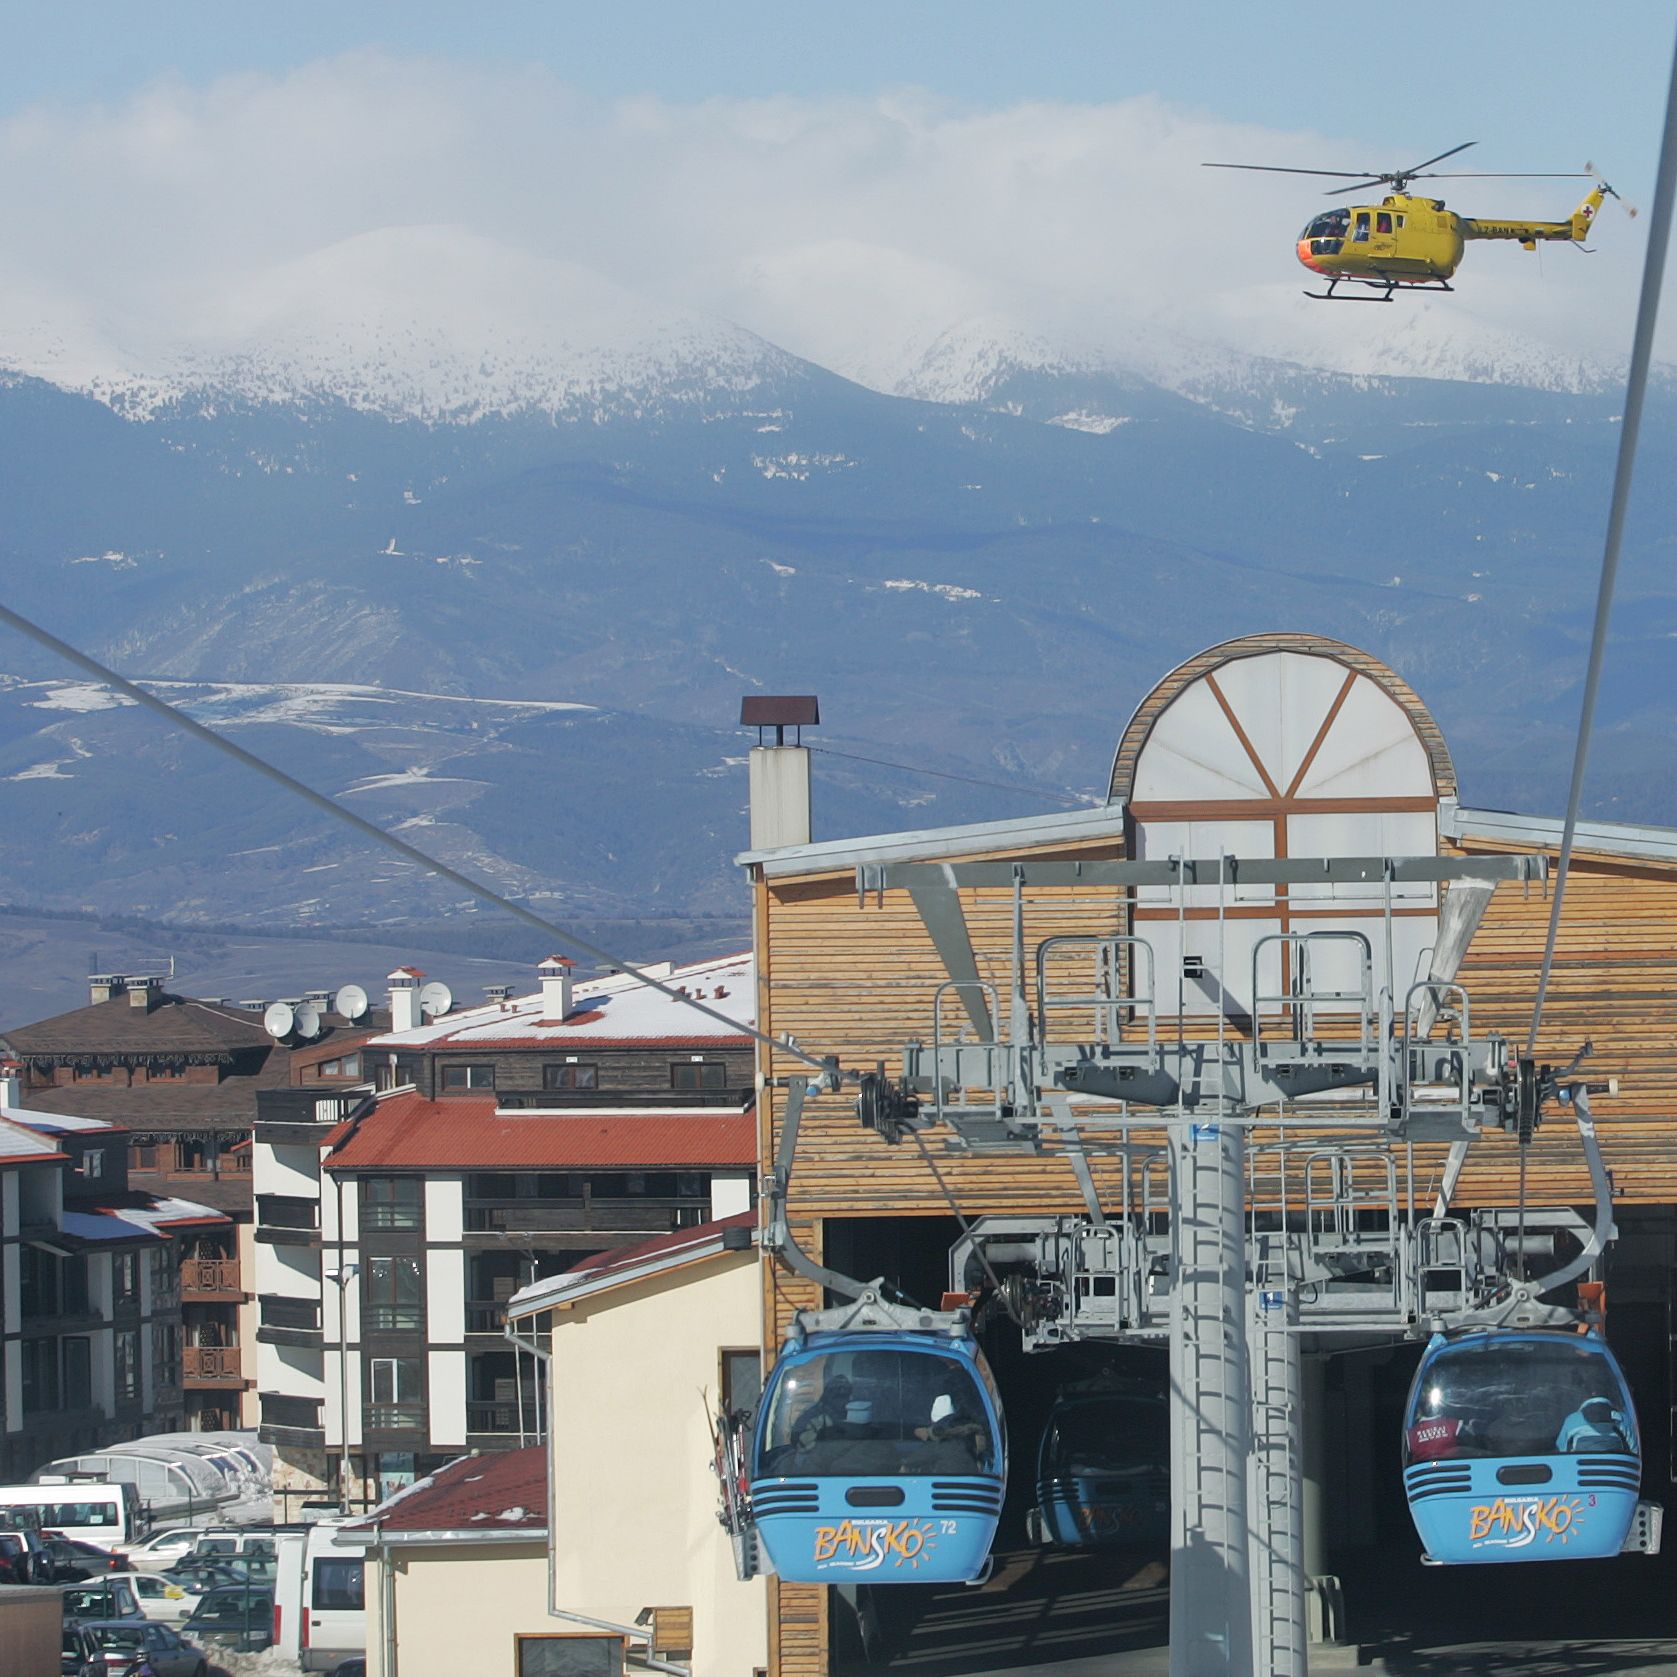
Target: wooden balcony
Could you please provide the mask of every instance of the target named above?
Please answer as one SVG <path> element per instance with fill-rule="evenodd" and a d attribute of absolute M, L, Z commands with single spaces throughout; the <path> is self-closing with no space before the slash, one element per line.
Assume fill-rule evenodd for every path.
<path fill-rule="evenodd" d="M 236 1346 L 222 1347 L 188 1346 L 183 1348 L 183 1384 L 186 1389 L 242 1389 L 245 1383 L 242 1371 L 241 1349 Z"/>
<path fill-rule="evenodd" d="M 181 1299 L 183 1303 L 238 1303 L 244 1301 L 239 1260 L 235 1258 L 204 1259 L 188 1258 L 182 1262 L 180 1270 Z"/>

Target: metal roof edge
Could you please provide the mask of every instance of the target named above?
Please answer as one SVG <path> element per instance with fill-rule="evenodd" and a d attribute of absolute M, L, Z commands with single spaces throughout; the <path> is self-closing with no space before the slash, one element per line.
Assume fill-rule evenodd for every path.
<path fill-rule="evenodd" d="M 375 1524 L 338 1527 L 334 1541 L 344 1546 L 387 1548 L 454 1545 L 464 1543 L 525 1543 L 546 1544 L 548 1529 L 545 1524 L 539 1527 L 502 1527 L 425 1529 L 381 1528 Z"/>
<path fill-rule="evenodd" d="M 1445 800 L 1440 809 L 1440 832 L 1451 839 L 1474 838 L 1547 846 L 1559 844 L 1565 824 L 1562 818 L 1503 811 L 1470 809 Z M 1650 859 L 1677 862 L 1677 828 L 1641 824 L 1580 821 L 1575 832 L 1576 849 Z"/>
<path fill-rule="evenodd" d="M 1124 828 L 1124 804 L 1108 803 L 1082 810 L 1052 812 L 1036 816 L 821 842 L 738 853 L 735 858 L 737 866 L 761 865 L 767 877 L 836 870 L 865 863 L 938 858 L 1031 843 L 1086 837 L 1122 836 Z"/>
<path fill-rule="evenodd" d="M 758 1233 L 754 1228 L 750 1247 L 728 1247 L 720 1227 L 704 1240 L 677 1245 L 627 1266 L 602 1271 L 564 1274 L 536 1283 L 513 1296 L 506 1306 L 507 1321 L 520 1320 L 589 1297 L 723 1255 L 743 1253 L 756 1261 Z"/>

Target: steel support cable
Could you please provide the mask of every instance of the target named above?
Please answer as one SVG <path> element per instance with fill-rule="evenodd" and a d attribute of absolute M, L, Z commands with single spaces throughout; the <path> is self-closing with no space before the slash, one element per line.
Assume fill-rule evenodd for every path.
<path fill-rule="evenodd" d="M 1580 714 L 1570 788 L 1548 928 L 1527 1046 L 1527 1054 L 1534 1054 L 1552 968 L 1576 828 L 1605 653 L 1629 494 L 1633 475 L 1672 220 L 1674 191 L 1677 187 L 1677 53 L 1674 49 L 1653 207 L 1639 301 L 1591 645 Z"/>
<path fill-rule="evenodd" d="M 299 780 L 111 670 L 10 608 L 0 604 L 0 622 L 4 623 L 176 727 L 220 751 L 412 863 L 588 955 L 617 968 L 635 980 L 728 1027 L 732 1034 L 748 1036 L 769 1049 L 792 1056 L 826 1074 L 831 1066 L 792 1043 L 771 1036 L 703 1002 L 549 920 L 372 823 L 325 794 Z"/>

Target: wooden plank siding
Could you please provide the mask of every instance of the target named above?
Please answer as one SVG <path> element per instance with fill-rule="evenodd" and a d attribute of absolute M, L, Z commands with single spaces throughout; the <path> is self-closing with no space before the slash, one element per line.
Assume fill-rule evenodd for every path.
<path fill-rule="evenodd" d="M 1587 1036 L 1595 1040 L 1594 1076 L 1621 1078 L 1622 1094 L 1593 1102 L 1619 1202 L 1677 1205 L 1677 866 L 1583 854 L 1575 857 L 1538 1057 L 1564 1064 Z M 789 1033 L 811 1054 L 836 1054 L 847 1071 L 882 1066 L 895 1077 L 907 1039 L 931 1044 L 933 992 L 947 977 L 907 893 L 893 890 L 860 906 L 850 872 L 768 880 L 754 880 L 760 1023 L 776 1036 Z M 859 1126 L 849 1089 L 809 1100 L 791 1185 L 790 1211 L 815 1252 L 823 1220 L 839 1217 L 949 1215 L 948 1201 L 917 1146 L 892 1146 Z M 1544 889 L 1499 886 L 1462 966 L 1475 1036 L 1498 1030 L 1524 1048 L 1551 902 Z M 1084 1206 L 1068 1162 L 1057 1154 L 976 1157 L 948 1151 L 935 1131 L 926 1141 L 963 1214 L 1079 1213 Z M 828 1633 L 825 1589 L 780 1584 L 771 1594 L 771 1670 L 775 1677 L 825 1677 Z M 1121 933 L 1129 928 L 1124 892 L 1092 886 L 1063 891 L 1026 889 L 1026 957 L 1048 935 Z M 1528 1154 L 1528 1203 L 1588 1205 L 1591 1189 L 1570 1118 L 1552 1111 Z M 978 972 L 1005 997 L 1011 969 L 1011 891 L 961 891 Z M 1473 1143 L 1454 1199 L 1458 1205 L 1513 1204 L 1520 1165 L 1513 1138 L 1493 1134 Z M 765 1336 L 771 1356 L 792 1308 L 815 1303 L 813 1287 L 765 1265 Z M 1396 1153 L 1398 1183 L 1412 1165 L 1417 1200 L 1431 1203 L 1448 1151 L 1442 1142 Z M 1139 1166 L 1126 1185 L 1124 1161 L 1110 1154 L 1090 1160 L 1103 1203 L 1113 1207 L 1138 1196 Z M 1270 1130 L 1254 1135 L 1254 1202 L 1273 1203 L 1279 1191 Z M 763 1166 L 772 1162 L 786 1095 L 769 1085 L 758 1105 Z M 1115 857 L 1122 848 L 1109 840 L 1089 846 L 1006 852 L 1038 859 Z M 792 1057 L 764 1052 L 759 1066 L 770 1079 L 807 1070 Z M 1288 1194 L 1299 1193 L 1297 1159 L 1287 1164 Z M 1456 846 L 1461 852 L 1505 853 L 1511 846 Z M 960 1036 L 960 1009 L 949 1005 L 949 1031 Z M 1164 1139 L 1155 1132 L 1135 1136 L 1139 1145 Z M 1213 1018 L 1192 1023 L 1214 1036 Z"/>

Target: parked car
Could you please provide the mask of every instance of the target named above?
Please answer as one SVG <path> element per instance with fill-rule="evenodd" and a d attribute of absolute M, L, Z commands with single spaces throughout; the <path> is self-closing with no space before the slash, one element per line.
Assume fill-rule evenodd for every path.
<path fill-rule="evenodd" d="M 184 1640 L 178 1633 L 166 1626 L 133 1621 L 92 1621 L 65 1626 L 63 1643 L 62 1677 L 127 1677 L 142 1656 L 155 1677 L 208 1677 L 209 1665 L 203 1651 Z"/>
<path fill-rule="evenodd" d="M 160 1529 L 126 1546 L 131 1564 L 136 1569 L 151 1571 L 165 1570 L 183 1558 L 194 1553 L 203 1533 L 199 1527 L 169 1527 Z"/>
<path fill-rule="evenodd" d="M 214 1558 L 243 1557 L 254 1555 L 273 1556 L 276 1552 L 276 1539 L 272 1529 L 258 1528 L 223 1528 L 200 1533 L 195 1552 L 200 1557 Z"/>
<path fill-rule="evenodd" d="M 119 1620 L 143 1620 L 144 1616 L 132 1587 L 124 1580 L 108 1578 L 61 1586 L 64 1620 L 85 1622 Z"/>
<path fill-rule="evenodd" d="M 129 1556 L 84 1541 L 67 1538 L 55 1531 L 41 1532 L 41 1540 L 51 1565 L 53 1582 L 80 1582 L 108 1573 L 130 1570 Z"/>
<path fill-rule="evenodd" d="M 52 1566 L 41 1539 L 35 1531 L 24 1529 L 0 1530 L 0 1583 L 45 1584 L 53 1581 Z"/>
<path fill-rule="evenodd" d="M 232 1563 L 186 1560 L 158 1575 L 197 1596 L 217 1586 L 248 1583 L 242 1571 Z"/>
<path fill-rule="evenodd" d="M 203 1590 L 189 1588 L 164 1574 L 132 1571 L 109 1575 L 114 1579 L 121 1579 L 133 1589 L 142 1613 L 150 1620 L 178 1625 L 188 1616 Z"/>
<path fill-rule="evenodd" d="M 354 1656 L 340 1662 L 333 1667 L 327 1677 L 366 1677 L 366 1659 L 362 1656 Z"/>
<path fill-rule="evenodd" d="M 182 1628 L 184 1634 L 208 1646 L 250 1651 L 265 1649 L 272 1644 L 274 1592 L 271 1585 L 235 1584 L 218 1586 L 202 1596 Z"/>

